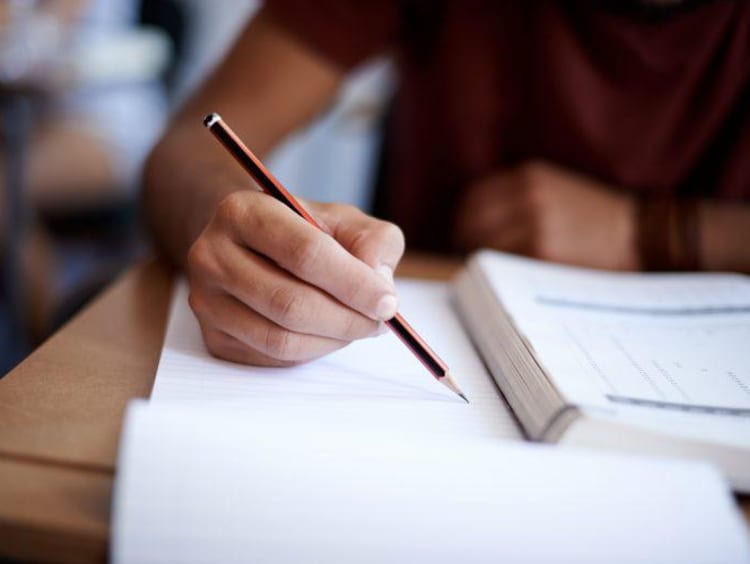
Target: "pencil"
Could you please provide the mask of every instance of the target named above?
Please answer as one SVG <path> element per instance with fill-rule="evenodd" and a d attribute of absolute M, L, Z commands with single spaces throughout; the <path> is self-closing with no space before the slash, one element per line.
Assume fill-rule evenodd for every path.
<path fill-rule="evenodd" d="M 204 120 L 204 124 L 208 129 L 258 184 L 263 191 L 280 201 L 318 229 L 322 228 L 315 220 L 281 183 L 270 173 L 262 163 L 246 146 L 217 113 L 211 113 Z M 436 379 L 468 403 L 470 402 L 460 389 L 450 374 L 448 367 L 411 326 L 399 312 L 392 319 L 385 321 L 387 325 Z"/>

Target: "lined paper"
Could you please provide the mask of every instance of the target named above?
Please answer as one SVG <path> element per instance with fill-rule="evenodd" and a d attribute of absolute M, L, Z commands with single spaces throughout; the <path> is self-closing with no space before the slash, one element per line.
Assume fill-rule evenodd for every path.
<path fill-rule="evenodd" d="M 429 435 L 487 437 L 517 440 L 522 435 L 493 380 L 489 376 L 451 308 L 447 286 L 441 283 L 398 279 L 397 285 L 403 314 L 446 362 L 455 378 L 471 401 L 468 406 L 435 380 L 393 334 L 362 340 L 319 360 L 294 368 L 264 368 L 245 366 L 219 360 L 210 356 L 203 343 L 198 325 L 187 303 L 187 287 L 184 280 L 176 284 L 165 342 L 152 395 L 153 403 L 182 402 L 232 409 L 284 413 L 293 421 L 324 420 L 364 430 L 377 428 L 384 432 L 422 432 Z"/>

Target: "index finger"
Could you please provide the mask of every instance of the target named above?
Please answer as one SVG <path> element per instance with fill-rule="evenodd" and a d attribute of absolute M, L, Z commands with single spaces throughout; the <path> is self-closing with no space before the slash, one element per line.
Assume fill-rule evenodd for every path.
<path fill-rule="evenodd" d="M 344 304 L 373 319 L 385 320 L 395 316 L 398 304 L 394 286 L 361 260 L 351 254 L 334 238 L 308 223 L 281 203 L 269 196 L 257 193 L 245 193 L 243 208 L 235 219 L 236 234 L 242 243 L 262 254 L 293 275 L 323 290 Z"/>

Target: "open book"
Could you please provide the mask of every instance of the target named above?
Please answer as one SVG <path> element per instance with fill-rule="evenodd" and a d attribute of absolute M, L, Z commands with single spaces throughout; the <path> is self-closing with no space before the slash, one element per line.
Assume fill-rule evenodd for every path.
<path fill-rule="evenodd" d="M 750 492 L 750 277 L 733 274 L 614 274 L 554 265 L 485 250 L 473 256 L 455 284 L 455 293 L 459 312 L 493 376 L 522 425 L 527 436 L 535 440 L 709 460 L 719 466 L 737 491 Z"/>
<path fill-rule="evenodd" d="M 216 360 L 206 352 L 197 323 L 188 306 L 185 283 L 176 286 L 166 338 L 150 403 L 132 405 L 124 427 L 115 491 L 112 551 L 114 562 L 457 562 L 535 561 L 616 562 L 748 562 L 747 533 L 725 483 L 714 469 L 702 463 L 630 456 L 528 443 L 491 375 L 487 371 L 453 309 L 449 285 L 398 280 L 403 313 L 450 366 L 472 403 L 467 405 L 434 380 L 392 334 L 361 341 L 313 363 L 287 369 L 249 367 Z"/>

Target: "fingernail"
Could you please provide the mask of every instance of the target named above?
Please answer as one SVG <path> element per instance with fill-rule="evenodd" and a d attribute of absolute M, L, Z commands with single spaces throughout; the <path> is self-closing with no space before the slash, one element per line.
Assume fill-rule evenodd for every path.
<path fill-rule="evenodd" d="M 396 314 L 397 308 L 397 300 L 394 295 L 388 294 L 380 299 L 377 305 L 375 314 L 378 319 L 385 320 L 391 319 Z"/>
<path fill-rule="evenodd" d="M 386 279 L 387 282 L 392 285 L 394 284 L 394 273 L 392 268 L 387 265 L 383 264 L 375 268 L 376 272 Z"/>

